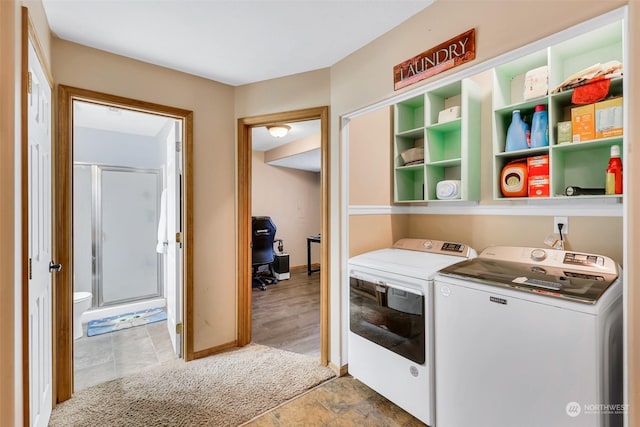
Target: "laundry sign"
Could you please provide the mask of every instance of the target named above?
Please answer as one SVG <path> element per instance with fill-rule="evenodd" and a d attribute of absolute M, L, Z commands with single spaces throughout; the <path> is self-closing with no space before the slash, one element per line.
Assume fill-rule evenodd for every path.
<path fill-rule="evenodd" d="M 414 57 L 399 64 L 394 67 L 394 91 L 460 65 L 471 60 L 475 59 L 475 29 L 471 29 Z"/>

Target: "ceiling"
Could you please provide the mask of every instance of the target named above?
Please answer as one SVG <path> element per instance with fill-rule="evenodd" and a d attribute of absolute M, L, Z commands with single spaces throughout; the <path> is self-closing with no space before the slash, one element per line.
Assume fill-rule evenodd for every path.
<path fill-rule="evenodd" d="M 321 130 L 321 124 L 320 120 L 312 120 L 308 121 L 287 123 L 291 128 L 288 134 L 281 138 L 276 138 L 270 135 L 266 127 L 256 127 L 252 129 L 252 150 L 257 151 L 267 151 L 276 147 L 297 141 L 316 134 L 320 136 Z M 321 168 L 321 149 L 314 149 L 305 152 L 268 162 L 269 165 L 304 170 L 314 172 L 320 172 Z"/>
<path fill-rule="evenodd" d="M 235 86 L 329 67 L 398 25 L 431 4 L 433 0 L 145 0 L 42 0 L 51 30 L 59 38 Z"/>

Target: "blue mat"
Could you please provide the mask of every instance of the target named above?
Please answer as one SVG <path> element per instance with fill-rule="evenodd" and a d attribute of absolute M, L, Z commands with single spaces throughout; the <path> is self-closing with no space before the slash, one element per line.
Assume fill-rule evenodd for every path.
<path fill-rule="evenodd" d="M 105 318 L 90 321 L 88 324 L 87 336 L 94 336 L 143 325 L 168 319 L 164 308 L 155 308 Z"/>

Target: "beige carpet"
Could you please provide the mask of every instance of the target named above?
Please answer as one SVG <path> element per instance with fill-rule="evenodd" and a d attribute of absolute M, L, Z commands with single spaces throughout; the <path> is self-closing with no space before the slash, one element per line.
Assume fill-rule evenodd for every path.
<path fill-rule="evenodd" d="M 236 426 L 294 397 L 334 376 L 332 369 L 321 366 L 315 358 L 255 344 L 187 363 L 178 360 L 126 377 L 114 380 L 79 391 L 70 400 L 58 405 L 52 414 L 49 426 L 129 426 Z"/>

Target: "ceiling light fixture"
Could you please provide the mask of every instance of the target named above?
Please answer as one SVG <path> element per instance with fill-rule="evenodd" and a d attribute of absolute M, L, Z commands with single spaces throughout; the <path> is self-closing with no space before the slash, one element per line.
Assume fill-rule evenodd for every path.
<path fill-rule="evenodd" d="M 282 138 L 283 137 L 290 131 L 291 127 L 287 125 L 270 125 L 272 126 L 267 126 L 267 128 L 272 137 L 278 138 Z"/>

